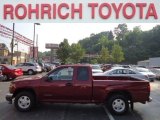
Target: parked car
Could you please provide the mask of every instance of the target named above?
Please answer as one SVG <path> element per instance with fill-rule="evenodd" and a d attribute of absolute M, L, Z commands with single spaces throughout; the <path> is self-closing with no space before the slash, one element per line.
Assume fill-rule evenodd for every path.
<path fill-rule="evenodd" d="M 51 63 L 50 62 L 51 70 L 52 70 L 56 68 L 56 65 Z"/>
<path fill-rule="evenodd" d="M 102 71 L 104 72 L 109 70 L 113 67 L 112 64 L 105 64 L 101 66 Z"/>
<path fill-rule="evenodd" d="M 45 67 L 45 63 L 41 62 L 37 63 L 39 64 L 40 67 L 41 65 L 42 71 L 42 72 L 46 72 L 47 71 Z"/>
<path fill-rule="evenodd" d="M 4 64 L 0 64 L 0 69 L 2 70 L 3 76 L 4 77 L 3 80 L 5 81 L 10 79 L 14 79 L 18 77 L 23 75 L 23 73 L 22 69 L 14 67 L 14 66 Z"/>
<path fill-rule="evenodd" d="M 46 66 L 44 66 L 46 70 L 46 72 L 48 72 L 52 70 L 52 65 L 48 63 L 43 64 Z"/>
<path fill-rule="evenodd" d="M 21 68 L 24 73 L 28 73 L 28 75 L 32 75 L 38 73 L 42 71 L 42 68 L 38 65 L 40 64 L 36 63 L 27 62 L 25 63 L 21 63 L 16 65 L 16 67 Z"/>
<path fill-rule="evenodd" d="M 48 72 L 56 68 L 56 65 L 51 63 L 45 63 L 45 68 L 47 72 Z"/>
<path fill-rule="evenodd" d="M 138 78 L 146 80 L 150 80 L 148 78 L 148 76 L 144 75 L 143 74 L 139 72 L 129 68 L 117 67 L 113 67 L 112 69 L 105 72 L 104 73 L 94 74 L 94 76 L 117 76 L 121 77 L 122 76 L 126 76 L 131 77 Z"/>
<path fill-rule="evenodd" d="M 101 69 L 100 65 L 91 65 L 92 69 L 92 73 L 103 73 L 102 69 Z"/>
<path fill-rule="evenodd" d="M 24 112 L 31 110 L 37 102 L 62 103 L 84 103 L 84 104 L 88 103 L 105 104 L 112 113 L 119 114 L 123 114 L 127 112 L 129 108 L 129 104 L 133 110 L 133 103 L 136 102 L 144 103 L 151 101 L 150 94 L 150 86 L 149 82 L 145 80 L 128 77 L 110 77 L 96 76 L 92 76 L 92 69 L 90 65 L 63 65 L 65 66 L 60 66 L 56 68 L 45 76 L 41 77 L 19 78 L 18 80 L 11 82 L 9 89 L 10 93 L 6 95 L 6 100 L 10 102 L 14 101 L 15 106 L 17 110 Z"/>
<path fill-rule="evenodd" d="M 52 62 L 53 66 L 54 64 L 56 68 L 57 67 L 62 64 L 58 62 Z"/>
<path fill-rule="evenodd" d="M 151 68 L 150 70 L 156 75 L 156 79 L 160 79 L 160 67 L 159 69 L 157 68 Z"/>
<path fill-rule="evenodd" d="M 156 79 L 156 75 L 148 69 L 147 68 L 137 67 L 135 68 L 134 69 L 146 76 L 148 76 L 148 77 L 150 81 L 154 81 Z"/>
<path fill-rule="evenodd" d="M 4 79 L 4 78 L 1 68 L 0 70 L 0 81 L 3 81 Z"/>
<path fill-rule="evenodd" d="M 121 65 L 121 67 L 126 68 L 131 68 L 131 65 Z"/>

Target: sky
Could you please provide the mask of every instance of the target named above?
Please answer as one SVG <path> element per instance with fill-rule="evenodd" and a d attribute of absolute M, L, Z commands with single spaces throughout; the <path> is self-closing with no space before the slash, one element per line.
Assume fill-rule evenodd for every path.
<path fill-rule="evenodd" d="M 117 27 L 119 23 L 41 23 L 40 25 L 36 25 L 36 35 L 38 35 L 38 43 L 39 51 L 45 52 L 43 51 L 49 51 L 45 48 L 45 44 L 48 43 L 53 43 L 58 44 L 64 40 L 64 38 L 68 39 L 69 43 L 69 44 L 76 43 L 80 40 L 90 36 L 90 34 L 94 33 L 95 34 L 105 31 L 109 31 L 111 30 L 113 31 L 115 27 Z M 34 24 L 32 23 L 15 23 L 15 31 L 32 40 L 33 40 L 34 26 Z M 129 30 L 131 30 L 136 26 L 140 26 L 143 31 L 149 30 L 159 24 L 155 23 L 128 23 L 127 25 Z M 9 47 L 11 40 L 0 36 L 0 43 L 5 43 Z M 28 52 L 29 48 L 27 46 L 20 44 L 19 45 L 18 50 L 25 52 Z M 9 23 L 0 23 L 0 24 L 5 25 L 5 26 L 10 28 L 11 30 L 13 24 Z"/>

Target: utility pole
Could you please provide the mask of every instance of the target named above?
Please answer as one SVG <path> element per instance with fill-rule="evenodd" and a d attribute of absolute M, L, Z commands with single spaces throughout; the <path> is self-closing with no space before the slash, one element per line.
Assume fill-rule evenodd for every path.
<path fill-rule="evenodd" d="M 14 42 L 14 33 L 15 29 L 14 31 L 15 27 L 15 23 L 13 23 L 13 31 L 11 44 L 11 65 L 13 65 L 13 54 Z"/>

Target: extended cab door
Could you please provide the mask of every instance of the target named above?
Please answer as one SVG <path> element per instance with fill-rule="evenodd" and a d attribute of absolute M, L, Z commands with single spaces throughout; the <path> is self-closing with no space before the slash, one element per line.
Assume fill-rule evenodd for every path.
<path fill-rule="evenodd" d="M 75 71 L 77 72 L 75 73 L 76 75 L 74 79 L 74 100 L 78 102 L 78 101 L 83 102 L 90 102 L 92 99 L 92 77 L 91 68 L 90 68 L 87 66 L 77 66 Z"/>
<path fill-rule="evenodd" d="M 74 67 L 61 67 L 54 70 L 54 71 L 49 74 L 47 78 L 49 80 L 43 80 L 41 84 L 40 85 L 40 91 L 41 95 L 39 96 L 41 96 L 43 101 L 57 101 L 61 102 L 65 101 L 69 101 L 73 100 L 74 94 L 73 83 L 73 79 Z"/>

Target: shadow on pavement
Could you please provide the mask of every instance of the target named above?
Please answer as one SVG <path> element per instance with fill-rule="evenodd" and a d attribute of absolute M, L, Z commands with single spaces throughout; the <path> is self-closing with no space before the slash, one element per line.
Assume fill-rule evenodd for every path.
<path fill-rule="evenodd" d="M 118 116 L 119 115 L 114 115 L 112 116 L 116 119 L 114 120 L 143 120 L 143 119 L 139 113 L 137 111 L 133 110 L 134 111 L 130 110 L 129 112 L 124 115 Z"/>
<path fill-rule="evenodd" d="M 109 119 L 104 110 L 103 107 L 97 105 L 89 104 L 84 105 L 80 104 L 41 104 L 34 109 L 30 112 L 18 112 L 14 107 L 14 105 L 11 105 L 6 102 L 2 103 L 0 103 L 0 120 L 46 120 L 44 119 L 49 120 L 109 120 Z"/>

